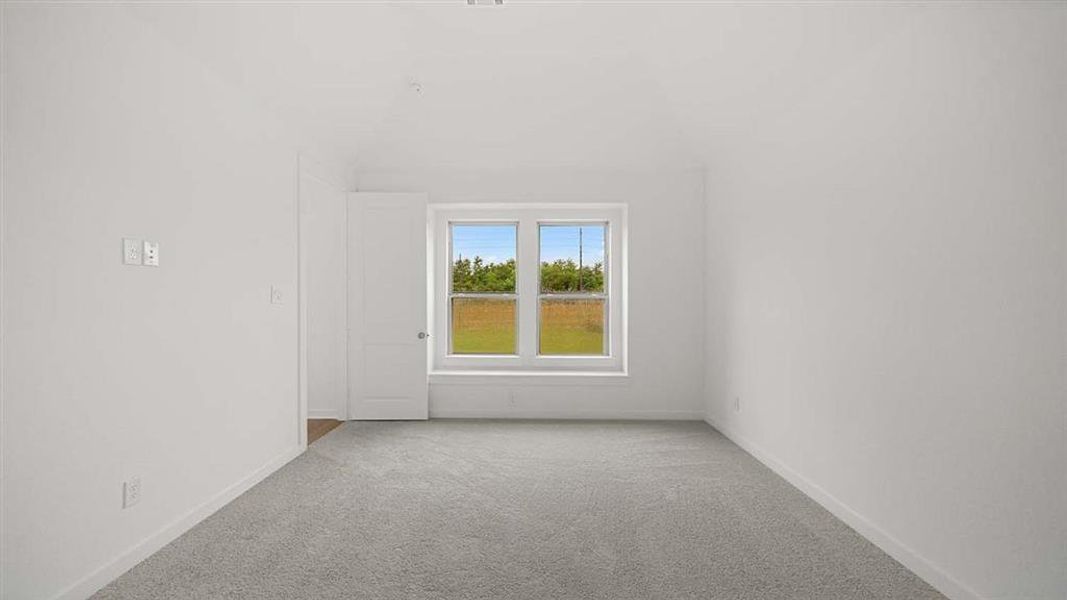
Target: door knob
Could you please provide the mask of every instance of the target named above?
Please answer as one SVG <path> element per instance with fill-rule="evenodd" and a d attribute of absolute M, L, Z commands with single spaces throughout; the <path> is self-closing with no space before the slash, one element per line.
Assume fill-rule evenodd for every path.
<path fill-rule="evenodd" d="M 417 336 L 419 340 L 424 339 L 430 337 L 428 333 L 424 332 L 419 332 Z"/>

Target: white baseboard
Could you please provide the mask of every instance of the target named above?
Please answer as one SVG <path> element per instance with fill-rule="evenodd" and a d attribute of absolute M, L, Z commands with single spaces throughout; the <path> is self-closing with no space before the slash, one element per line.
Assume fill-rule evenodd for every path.
<path fill-rule="evenodd" d="M 703 413 L 699 411 L 614 410 L 584 410 L 580 409 L 566 410 L 486 409 L 479 408 L 465 409 L 434 409 L 431 403 L 430 418 L 499 419 L 605 420 L 661 420 L 700 421 L 704 419 Z"/>
<path fill-rule="evenodd" d="M 344 420 L 340 414 L 340 411 L 333 409 L 316 409 L 308 408 L 308 419 L 323 419 Z"/>
<path fill-rule="evenodd" d="M 726 427 L 717 423 L 710 417 L 704 417 L 707 423 L 846 524 L 950 599 L 955 600 L 984 600 L 977 592 L 962 583 L 829 493 L 747 439 Z"/>
<path fill-rule="evenodd" d="M 172 541 L 298 456 L 304 451 L 300 448 L 293 448 L 272 459 L 241 480 L 226 488 L 210 499 L 130 548 L 118 557 L 57 594 L 53 600 L 84 600 L 127 571 Z"/>

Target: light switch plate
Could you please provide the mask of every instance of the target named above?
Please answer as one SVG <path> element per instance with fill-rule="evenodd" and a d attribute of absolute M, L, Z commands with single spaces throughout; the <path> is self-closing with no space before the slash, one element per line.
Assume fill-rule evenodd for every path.
<path fill-rule="evenodd" d="M 282 291 L 280 287 L 275 286 L 271 286 L 271 304 L 284 304 L 284 296 Z"/>
<path fill-rule="evenodd" d="M 142 265 L 142 244 L 141 240 L 127 238 L 123 238 L 123 264 L 128 265 Z"/>
<path fill-rule="evenodd" d="M 143 244 L 143 265 L 148 266 L 159 266 L 159 243 L 151 241 L 145 240 Z"/>

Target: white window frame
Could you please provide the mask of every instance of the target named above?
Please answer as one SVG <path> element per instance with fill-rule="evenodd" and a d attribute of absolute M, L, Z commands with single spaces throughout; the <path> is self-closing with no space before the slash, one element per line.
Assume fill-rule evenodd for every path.
<path fill-rule="evenodd" d="M 481 203 L 477 204 L 431 204 L 429 217 L 430 281 L 430 317 L 432 336 L 431 372 L 436 373 L 537 374 L 566 373 L 625 374 L 627 347 L 626 305 L 627 213 L 625 204 L 520 204 Z M 606 355 L 538 356 L 540 305 L 541 294 L 540 283 L 540 224 L 552 225 L 607 224 L 607 243 L 605 247 L 606 311 Z M 517 316 L 516 355 L 450 354 L 450 329 L 451 225 L 517 224 L 516 277 Z M 549 297 L 573 297 L 579 294 L 548 294 Z M 581 294 L 585 297 L 599 297 L 595 294 Z"/>

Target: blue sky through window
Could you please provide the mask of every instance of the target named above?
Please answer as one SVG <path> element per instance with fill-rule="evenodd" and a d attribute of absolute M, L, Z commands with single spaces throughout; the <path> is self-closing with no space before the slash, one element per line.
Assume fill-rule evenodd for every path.
<path fill-rule="evenodd" d="M 553 262 L 560 259 L 570 259 L 577 264 L 579 260 L 579 243 L 581 247 L 582 263 L 587 266 L 604 262 L 605 226 L 599 225 L 542 225 L 540 228 L 541 262 Z"/>
<path fill-rule="evenodd" d="M 461 225 L 457 224 L 452 226 L 452 262 L 460 258 L 472 259 L 478 256 L 482 258 L 484 263 L 502 263 L 516 258 L 516 225 Z"/>
<path fill-rule="evenodd" d="M 544 225 L 540 226 L 541 261 L 551 262 L 561 259 L 572 259 L 576 264 L 579 260 L 579 238 L 581 242 L 583 264 L 590 265 L 604 262 L 605 226 L 600 224 L 590 225 Z M 516 226 L 504 224 L 473 225 L 469 224 L 454 224 L 452 228 L 452 262 L 461 257 L 469 259 L 480 256 L 485 263 L 499 263 L 516 258 Z"/>

